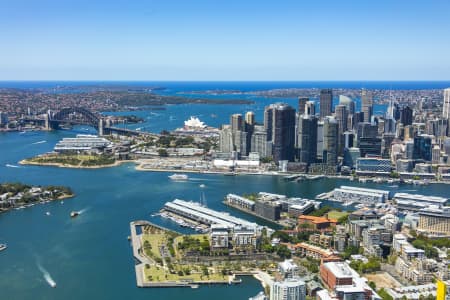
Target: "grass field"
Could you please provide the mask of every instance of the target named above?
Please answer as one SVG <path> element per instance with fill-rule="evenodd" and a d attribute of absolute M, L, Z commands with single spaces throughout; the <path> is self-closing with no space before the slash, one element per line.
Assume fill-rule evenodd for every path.
<path fill-rule="evenodd" d="M 161 282 L 174 281 L 178 282 L 183 281 L 193 281 L 197 282 L 202 281 L 219 281 L 228 282 L 228 275 L 222 275 L 221 272 L 212 268 L 208 268 L 209 270 L 209 275 L 204 275 L 200 266 L 189 265 L 187 266 L 175 265 L 175 274 L 171 274 L 168 270 L 164 270 L 164 268 L 160 266 L 155 266 L 153 265 L 148 267 L 144 267 L 144 280 L 150 282 Z M 187 269 L 189 269 L 191 273 L 188 275 L 179 275 L 177 271 L 183 271 Z"/>
<path fill-rule="evenodd" d="M 340 218 L 348 215 L 348 212 L 332 210 L 333 211 L 328 212 L 328 218 L 334 219 L 338 220 Z"/>
<path fill-rule="evenodd" d="M 160 252 L 159 250 L 159 246 L 166 243 L 166 236 L 163 232 L 159 234 L 155 234 L 149 235 L 146 234 L 142 235 L 142 245 L 144 245 L 145 241 L 149 242 L 151 246 L 151 249 L 146 249 L 145 252 L 149 257 L 156 257 L 161 258 Z M 151 251 L 152 255 L 148 252 Z"/>

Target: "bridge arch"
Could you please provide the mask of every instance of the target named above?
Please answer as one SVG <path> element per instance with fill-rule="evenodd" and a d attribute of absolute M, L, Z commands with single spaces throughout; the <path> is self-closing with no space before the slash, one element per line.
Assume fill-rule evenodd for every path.
<path fill-rule="evenodd" d="M 100 117 L 91 111 L 85 108 L 79 107 L 69 107 L 62 109 L 54 115 L 50 115 L 49 120 L 50 126 L 53 128 L 58 128 L 60 123 L 66 123 L 77 124 L 90 125 L 98 130 L 99 128 Z M 76 116 L 76 118 L 72 117 Z"/>

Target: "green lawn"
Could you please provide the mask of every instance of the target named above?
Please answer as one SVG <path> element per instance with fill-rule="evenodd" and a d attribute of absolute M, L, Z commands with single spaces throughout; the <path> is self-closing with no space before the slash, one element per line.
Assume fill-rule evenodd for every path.
<path fill-rule="evenodd" d="M 221 281 L 228 282 L 228 275 L 222 275 L 219 270 L 214 269 L 214 274 L 210 268 L 210 273 L 208 276 L 203 274 L 202 270 L 200 266 L 190 265 L 187 266 L 183 265 L 175 265 L 174 267 L 177 274 L 172 274 L 161 267 L 152 265 L 148 268 L 144 266 L 144 280 L 150 282 L 183 281 Z M 187 275 L 178 276 L 178 271 L 187 269 L 191 269 L 191 274 Z M 151 277 L 152 280 L 150 280 L 150 275 Z"/>
<path fill-rule="evenodd" d="M 347 216 L 348 214 L 348 212 L 332 210 L 333 211 L 328 212 L 328 218 L 339 220 L 338 219 L 344 216 Z"/>
<path fill-rule="evenodd" d="M 144 246 L 145 241 L 149 242 L 151 246 L 151 249 L 146 249 L 145 253 L 150 257 L 156 257 L 161 258 L 161 256 L 159 250 L 159 246 L 166 243 L 166 236 L 163 232 L 158 234 L 150 234 L 152 235 L 144 234 L 142 236 L 142 245 Z M 149 253 L 150 250 L 152 254 Z"/>

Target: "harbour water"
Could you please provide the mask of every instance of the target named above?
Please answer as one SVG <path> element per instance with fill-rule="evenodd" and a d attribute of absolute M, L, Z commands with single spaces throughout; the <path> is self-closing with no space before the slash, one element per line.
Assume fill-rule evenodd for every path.
<path fill-rule="evenodd" d="M 175 182 L 168 179 L 168 173 L 143 172 L 135 171 L 132 163 L 113 168 L 87 170 L 32 166 L 19 166 L 17 161 L 51 150 L 57 141 L 64 137 L 87 131 L 78 127 L 70 131 L 11 133 L 0 133 L 0 182 L 19 181 L 30 184 L 48 185 L 52 184 L 70 186 L 76 194 L 75 198 L 35 206 L 20 210 L 14 210 L 0 215 L 0 243 L 8 243 L 8 249 L 0 253 L 0 299 L 204 299 L 246 299 L 262 290 L 260 283 L 251 277 L 243 278 L 243 284 L 232 286 L 213 285 L 192 289 L 175 288 L 171 289 L 140 289 L 136 287 L 132 250 L 127 239 L 129 233 L 129 222 L 133 220 L 147 220 L 178 231 L 183 230 L 172 221 L 152 216 L 168 201 L 178 198 L 198 201 L 204 193 L 207 205 L 211 208 L 232 213 L 237 216 L 262 223 L 256 219 L 227 207 L 221 202 L 227 193 L 249 193 L 263 191 L 310 198 L 344 184 L 437 195 L 448 196 L 448 185 L 415 186 L 403 185 L 397 188 L 384 184 L 363 184 L 337 179 L 322 179 L 313 181 L 287 182 L 280 177 L 262 176 L 231 176 L 192 174 L 186 182 Z M 164 114 L 160 121 L 151 123 L 155 132 L 164 129 L 164 123 L 172 113 L 177 121 L 171 129 L 178 127 L 190 112 L 178 115 L 169 109 L 158 113 Z M 211 105 L 188 106 L 194 111 L 204 111 L 205 115 L 217 114 L 217 106 Z M 228 106 L 229 111 L 244 112 L 244 106 L 234 107 Z M 210 118 L 213 127 L 228 118 L 222 116 L 220 120 Z M 70 212 L 83 210 L 82 214 L 76 218 L 70 218 Z M 51 288 L 48 276 L 56 283 L 56 288 Z M 172 106 L 178 111 L 183 111 L 180 107 Z"/>

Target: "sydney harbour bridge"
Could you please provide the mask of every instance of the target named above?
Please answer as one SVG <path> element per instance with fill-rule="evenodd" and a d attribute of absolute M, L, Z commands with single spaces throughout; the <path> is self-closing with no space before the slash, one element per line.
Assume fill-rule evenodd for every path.
<path fill-rule="evenodd" d="M 55 112 L 56 111 L 50 111 L 46 114 L 34 117 L 26 116 L 20 119 L 23 122 L 32 122 L 40 125 L 47 130 L 60 130 L 62 125 L 85 125 L 90 126 L 96 129 L 99 135 L 107 135 L 115 133 L 122 135 L 153 135 L 149 133 L 123 128 L 116 127 L 112 126 L 111 121 L 106 117 L 82 107 L 67 107 Z"/>

